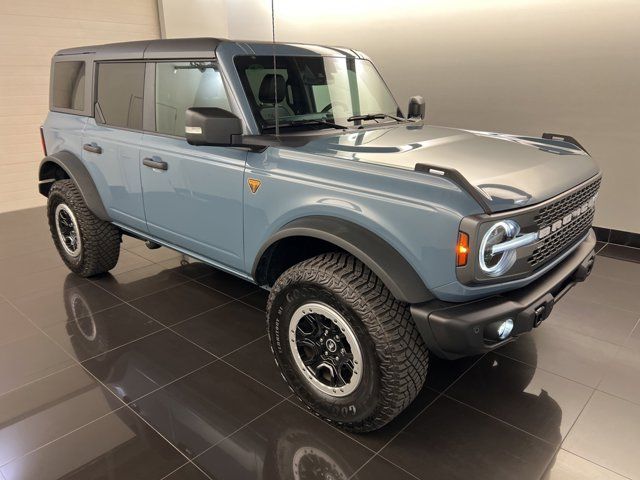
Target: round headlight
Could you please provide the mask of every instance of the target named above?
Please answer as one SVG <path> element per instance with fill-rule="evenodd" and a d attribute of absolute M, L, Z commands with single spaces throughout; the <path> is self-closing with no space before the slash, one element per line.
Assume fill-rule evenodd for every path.
<path fill-rule="evenodd" d="M 490 276 L 499 276 L 506 272 L 514 264 L 516 257 L 516 250 L 508 250 L 493 254 L 492 247 L 515 238 L 519 231 L 519 226 L 516 222 L 509 220 L 505 220 L 492 225 L 485 234 L 482 240 L 479 251 L 479 263 L 480 267 L 484 273 Z"/>

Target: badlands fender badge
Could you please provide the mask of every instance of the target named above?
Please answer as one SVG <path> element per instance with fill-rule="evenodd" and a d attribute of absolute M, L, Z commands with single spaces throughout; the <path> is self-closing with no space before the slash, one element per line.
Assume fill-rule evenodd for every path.
<path fill-rule="evenodd" d="M 261 181 L 257 179 L 249 178 L 248 180 L 248 184 L 250 189 L 253 194 L 255 194 L 261 185 Z"/>

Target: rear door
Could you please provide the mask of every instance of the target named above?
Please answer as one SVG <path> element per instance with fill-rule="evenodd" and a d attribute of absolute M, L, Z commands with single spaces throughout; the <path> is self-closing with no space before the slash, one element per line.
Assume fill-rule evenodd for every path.
<path fill-rule="evenodd" d="M 83 161 L 90 171 L 97 188 L 108 212 L 114 221 L 137 230 L 146 231 L 146 227 L 141 186 L 139 161 L 142 136 L 143 97 L 145 69 L 145 64 L 140 62 L 106 62 L 96 64 L 96 81 L 95 118 L 89 119 L 83 134 Z"/>
<path fill-rule="evenodd" d="M 188 107 L 217 107 L 230 110 L 229 102 L 222 78 L 215 64 L 210 61 L 168 61 L 151 64 L 147 71 L 147 93 L 153 96 L 153 102 L 145 110 L 145 115 L 153 115 L 153 122 L 145 121 L 146 128 L 152 130 L 143 134 L 140 163 L 144 202 L 148 230 L 151 235 L 235 269 L 243 268 L 243 241 L 242 196 L 246 151 L 238 148 L 191 146 L 184 140 L 185 112 Z"/>

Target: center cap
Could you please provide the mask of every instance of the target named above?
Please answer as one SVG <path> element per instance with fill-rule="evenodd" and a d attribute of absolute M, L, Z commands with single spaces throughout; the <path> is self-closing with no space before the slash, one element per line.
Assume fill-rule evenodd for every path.
<path fill-rule="evenodd" d="M 336 351 L 337 347 L 337 346 L 334 340 L 330 339 L 328 339 L 326 343 L 327 350 L 332 353 Z"/>

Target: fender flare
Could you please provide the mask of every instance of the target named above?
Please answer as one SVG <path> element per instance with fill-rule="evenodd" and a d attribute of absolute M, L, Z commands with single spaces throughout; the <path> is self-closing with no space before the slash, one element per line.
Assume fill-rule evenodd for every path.
<path fill-rule="evenodd" d="M 109 216 L 90 173 L 86 167 L 78 157 L 69 151 L 60 151 L 45 157 L 41 162 L 39 168 L 39 191 L 42 195 L 47 196 L 52 183 L 58 179 L 52 173 L 50 165 L 54 164 L 61 168 L 67 175 L 77 186 L 87 206 L 91 212 L 103 221 L 112 221 Z"/>
<path fill-rule="evenodd" d="M 325 216 L 310 216 L 295 220 L 285 225 L 268 239 L 259 250 L 252 268 L 252 277 L 256 278 L 259 263 L 267 249 L 280 240 L 289 237 L 311 237 L 326 241 L 346 251 L 360 260 L 375 273 L 398 300 L 413 304 L 427 301 L 434 298 L 420 277 L 406 259 L 391 245 L 374 233 L 359 225 L 349 221 L 335 217 Z"/>

